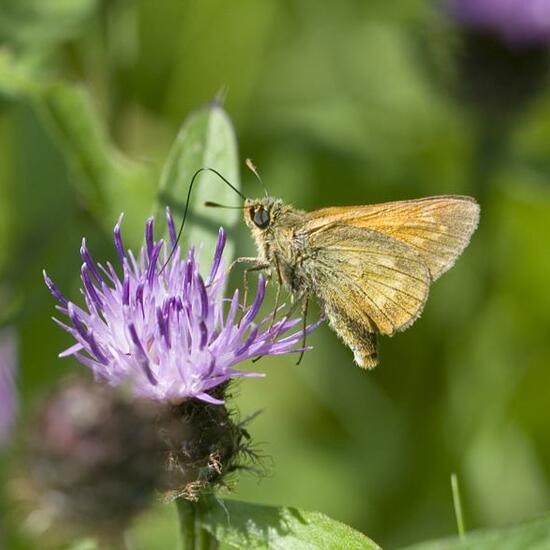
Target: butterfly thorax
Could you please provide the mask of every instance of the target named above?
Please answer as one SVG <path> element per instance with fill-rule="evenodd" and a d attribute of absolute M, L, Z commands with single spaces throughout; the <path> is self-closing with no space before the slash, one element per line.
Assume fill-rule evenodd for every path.
<path fill-rule="evenodd" d="M 271 274 L 280 278 L 284 286 L 293 293 L 300 293 L 306 284 L 303 271 L 302 264 L 304 257 L 304 243 L 300 235 L 300 229 L 306 221 L 306 212 L 294 208 L 278 199 L 268 197 L 261 199 L 254 200 L 248 199 L 245 203 L 244 219 L 250 229 L 257 246 L 259 260 L 270 265 Z"/>

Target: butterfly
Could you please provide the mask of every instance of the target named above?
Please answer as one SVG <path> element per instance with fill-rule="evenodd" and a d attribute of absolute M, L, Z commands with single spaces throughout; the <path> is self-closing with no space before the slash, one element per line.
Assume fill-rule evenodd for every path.
<path fill-rule="evenodd" d="M 296 209 L 280 200 L 267 196 L 260 199 L 244 199 L 244 219 L 257 245 L 258 257 L 240 259 L 255 264 L 250 270 L 266 270 L 277 277 L 280 285 L 289 291 L 294 301 L 305 304 L 305 315 L 311 295 L 317 299 L 331 327 L 353 352 L 356 364 L 364 368 L 372 368 L 378 364 L 378 334 L 391 336 L 410 327 L 423 311 L 432 283 L 452 266 L 468 244 L 479 223 L 480 207 L 474 199 L 468 196 L 445 195 L 362 206 L 330 207 L 308 212 Z"/>

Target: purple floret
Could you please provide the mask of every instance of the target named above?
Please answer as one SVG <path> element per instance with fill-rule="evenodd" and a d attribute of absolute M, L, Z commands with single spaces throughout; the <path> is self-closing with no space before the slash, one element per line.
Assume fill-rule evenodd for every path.
<path fill-rule="evenodd" d="M 511 45 L 520 46 L 548 44 L 550 40 L 550 0 L 448 0 L 451 13 L 459 23 L 466 27 L 483 31 L 492 32 L 500 36 Z"/>
<path fill-rule="evenodd" d="M 217 404 L 223 402 L 209 395 L 210 390 L 234 377 L 257 377 L 263 374 L 235 370 L 236 365 L 255 356 L 284 354 L 300 350 L 301 329 L 285 336 L 301 320 L 284 318 L 271 324 L 273 313 L 259 322 L 255 322 L 265 295 L 266 280 L 260 276 L 255 300 L 245 312 L 240 304 L 238 289 L 228 301 L 223 295 L 228 274 L 223 267 L 222 257 L 226 238 L 224 230 L 220 229 L 215 253 L 206 282 L 201 277 L 194 249 L 190 249 L 185 259 L 181 259 L 179 246 L 167 263 L 171 250 L 176 246 L 174 221 L 168 208 L 166 214 L 171 244 L 168 248 L 162 240 L 154 241 L 152 218 L 146 222 L 145 243 L 137 258 L 124 246 L 121 233 L 122 215 L 114 228 L 114 241 L 122 273 L 121 278 L 110 262 L 103 266 L 92 259 L 84 239 L 80 251 L 83 262 L 81 270 L 82 290 L 86 306 L 82 308 L 67 300 L 44 271 L 44 277 L 47 287 L 60 304 L 56 308 L 67 317 L 67 321 L 53 320 L 76 339 L 76 344 L 61 353 L 60 357 L 73 356 L 92 370 L 97 378 L 113 385 L 130 384 L 136 396 L 177 403 L 192 397 Z M 316 325 L 306 328 L 309 333 Z"/>

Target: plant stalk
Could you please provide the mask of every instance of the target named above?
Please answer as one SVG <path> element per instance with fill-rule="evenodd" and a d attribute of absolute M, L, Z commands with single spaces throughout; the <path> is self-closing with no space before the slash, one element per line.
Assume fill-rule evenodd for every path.
<path fill-rule="evenodd" d="M 199 510 L 197 503 L 191 502 L 183 498 L 177 498 L 176 503 L 180 527 L 181 550 L 214 550 L 218 548 L 218 541 L 205 529 L 201 525 Z"/>

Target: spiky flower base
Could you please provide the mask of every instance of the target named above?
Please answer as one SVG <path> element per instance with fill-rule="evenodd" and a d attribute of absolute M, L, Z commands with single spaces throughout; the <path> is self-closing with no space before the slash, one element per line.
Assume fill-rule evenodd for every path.
<path fill-rule="evenodd" d="M 164 486 L 167 499 L 182 498 L 196 502 L 203 492 L 208 492 L 218 485 L 227 485 L 227 476 L 247 463 L 255 456 L 249 445 L 249 437 L 243 425 L 235 422 L 232 414 L 225 406 L 213 405 L 200 400 L 189 400 L 177 406 L 167 407 L 158 420 L 159 433 L 167 453 L 167 468 Z"/>

